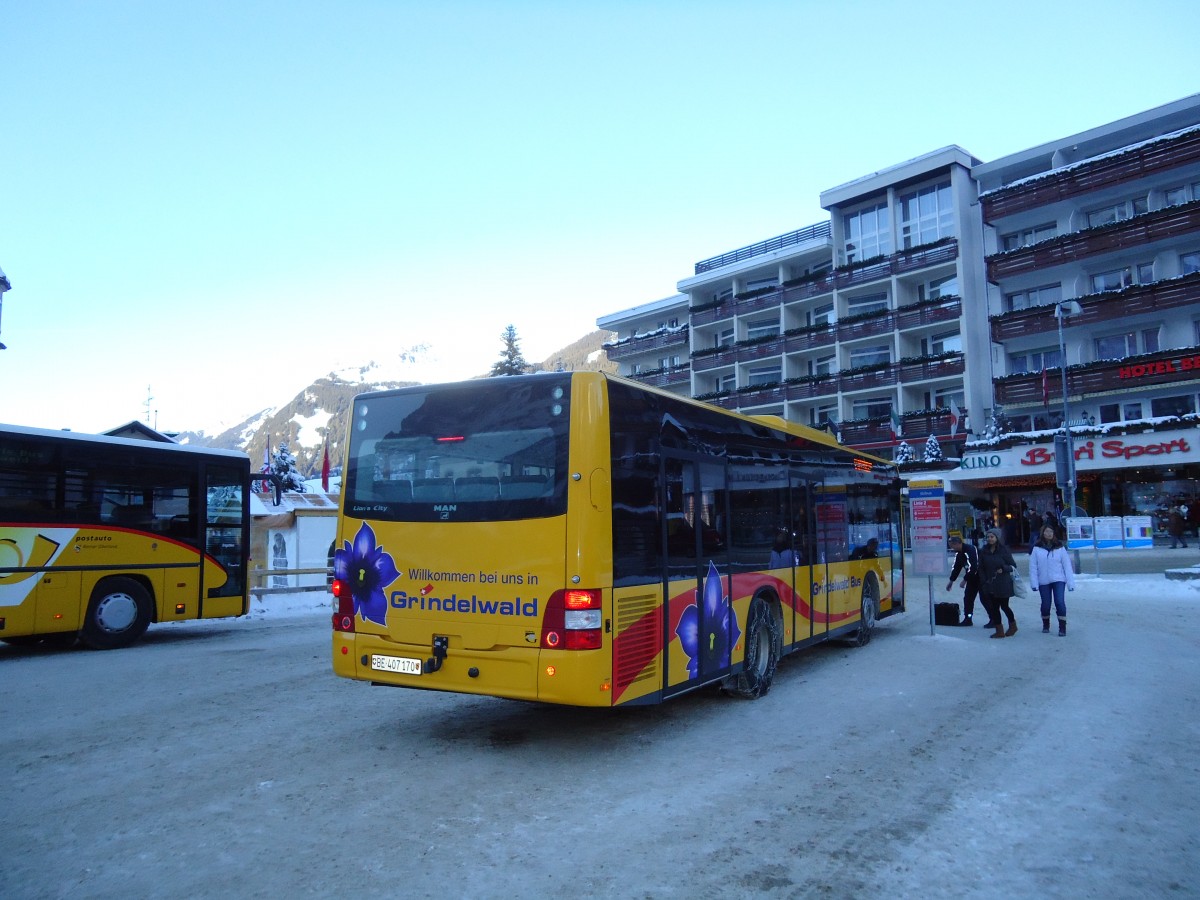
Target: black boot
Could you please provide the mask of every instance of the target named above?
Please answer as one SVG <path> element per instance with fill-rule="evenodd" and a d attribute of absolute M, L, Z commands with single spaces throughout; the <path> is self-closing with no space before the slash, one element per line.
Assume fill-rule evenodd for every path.
<path fill-rule="evenodd" d="M 1066 636 L 1066 618 L 1059 618 L 1058 623 L 1059 627 L 1058 636 Z"/>
<path fill-rule="evenodd" d="M 1050 633 L 1050 620 L 1049 616 L 1042 616 L 1042 622 L 1043 624 L 1042 633 Z"/>
<path fill-rule="evenodd" d="M 966 614 L 960 624 L 960 626 L 973 626 L 973 623 L 971 614 Z"/>

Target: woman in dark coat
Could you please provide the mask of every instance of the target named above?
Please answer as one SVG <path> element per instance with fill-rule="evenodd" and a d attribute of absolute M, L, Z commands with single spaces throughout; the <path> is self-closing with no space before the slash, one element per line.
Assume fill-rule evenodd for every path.
<path fill-rule="evenodd" d="M 1008 602 L 1014 592 L 1013 578 L 1016 568 L 1014 559 L 1010 551 L 1004 544 L 997 529 L 991 529 L 987 532 L 985 545 L 979 550 L 980 576 L 980 590 L 986 600 L 985 607 L 994 618 L 996 631 L 990 637 L 997 638 L 1012 637 L 1017 631 L 1017 622 Z M 1004 630 L 1002 613 L 1007 616 L 1008 630 Z"/>

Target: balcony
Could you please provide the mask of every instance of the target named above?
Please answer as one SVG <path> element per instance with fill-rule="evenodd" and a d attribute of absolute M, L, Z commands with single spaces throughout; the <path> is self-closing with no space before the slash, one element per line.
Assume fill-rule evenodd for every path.
<path fill-rule="evenodd" d="M 844 393 L 895 385 L 897 381 L 897 368 L 894 364 L 871 371 L 865 372 L 843 372 L 839 374 L 839 390 Z"/>
<path fill-rule="evenodd" d="M 929 325 L 958 320 L 962 314 L 962 302 L 959 296 L 946 296 L 933 302 L 927 301 L 903 307 L 894 311 L 895 328 L 900 331 Z"/>
<path fill-rule="evenodd" d="M 951 377 L 959 377 L 963 375 L 965 370 L 965 355 L 959 352 L 954 355 L 941 359 L 928 359 L 908 362 L 902 361 L 899 366 L 899 380 L 905 383 Z"/>
<path fill-rule="evenodd" d="M 695 274 L 700 274 L 767 253 L 813 241 L 828 240 L 831 234 L 830 222 L 822 222 L 711 258 L 695 263 Z"/>
<path fill-rule="evenodd" d="M 802 332 L 790 331 L 785 335 L 785 348 L 787 352 L 795 352 L 830 347 L 836 340 L 836 325 L 828 324 L 810 330 L 806 329 Z"/>
<path fill-rule="evenodd" d="M 656 387 L 667 388 L 690 383 L 691 366 L 687 364 L 659 371 L 639 374 L 631 376 L 641 383 Z"/>
<path fill-rule="evenodd" d="M 1084 312 L 1069 319 L 1071 327 L 1090 325 L 1142 314 L 1194 306 L 1200 302 L 1200 272 L 1178 278 L 1133 286 L 1121 290 L 1075 298 Z M 1056 331 L 1057 321 L 1052 304 L 1014 311 L 990 317 L 992 340 L 1001 343 L 1021 336 Z"/>
<path fill-rule="evenodd" d="M 954 432 L 955 424 L 948 410 L 933 410 L 901 415 L 901 437 L 911 441 L 918 439 L 925 440 L 932 434 L 942 442 L 950 439 L 965 440 L 967 436 L 963 431 Z M 838 426 L 843 442 L 850 445 L 865 445 L 885 443 L 893 443 L 892 423 L 887 417 L 844 422 Z"/>
<path fill-rule="evenodd" d="M 809 400 L 824 397 L 835 396 L 838 392 L 839 386 L 837 375 L 831 375 L 817 379 L 797 381 L 789 381 L 786 385 L 787 400 Z"/>
<path fill-rule="evenodd" d="M 1200 231 L 1200 200 L 1142 214 L 1120 222 L 1076 232 L 1014 250 L 993 255 L 987 258 L 988 280 L 996 284 L 1001 279 L 1077 261 L 1126 248 L 1139 246 Z"/>
<path fill-rule="evenodd" d="M 1066 199 L 1091 193 L 1107 187 L 1134 181 L 1144 177 L 1195 163 L 1200 160 L 1200 131 L 1190 131 L 1175 137 L 1149 142 L 1121 153 L 1106 156 L 1033 178 L 985 194 L 981 199 L 985 222 L 990 222 L 1031 209 L 1048 205 Z"/>
<path fill-rule="evenodd" d="M 705 352 L 701 354 L 694 353 L 691 360 L 692 371 L 701 372 L 732 365 L 737 361 L 736 349 L 730 346 L 721 348 L 718 352 Z"/>
<path fill-rule="evenodd" d="M 1086 395 L 1165 385 L 1192 384 L 1200 380 L 1200 346 L 1176 350 L 1169 350 L 1121 360 L 1107 360 L 1067 367 L 1068 399 L 1080 399 Z M 995 402 L 1000 405 L 1030 405 L 1043 403 L 1042 371 L 999 377 L 994 384 Z M 1049 368 L 1046 374 L 1052 402 L 1061 402 L 1062 368 Z"/>
<path fill-rule="evenodd" d="M 688 342 L 689 330 L 686 325 L 678 329 L 658 331 L 652 334 L 642 335 L 606 343 L 604 347 L 609 359 L 614 362 L 644 353 L 686 346 Z"/>
<path fill-rule="evenodd" d="M 885 334 L 890 334 L 895 330 L 894 315 L 891 311 L 885 311 L 878 313 L 870 314 L 864 317 L 848 317 L 837 322 L 837 336 L 839 341 L 848 341 Z"/>

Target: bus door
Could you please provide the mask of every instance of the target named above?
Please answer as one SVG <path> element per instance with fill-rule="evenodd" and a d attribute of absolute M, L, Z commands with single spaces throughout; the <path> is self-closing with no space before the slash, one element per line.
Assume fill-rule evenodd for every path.
<path fill-rule="evenodd" d="M 663 520 L 666 563 L 667 633 L 668 650 L 665 678 L 665 693 L 692 686 L 696 681 L 710 681 L 730 669 L 733 642 L 741 636 L 730 598 L 727 553 L 726 473 L 724 463 L 709 459 L 680 457 L 664 454 L 664 477 Z"/>
<path fill-rule="evenodd" d="M 820 474 L 793 468 L 790 479 L 790 513 L 793 544 L 798 563 L 795 575 L 794 596 L 795 620 L 794 635 L 797 642 L 813 637 L 815 623 L 824 620 L 828 613 L 824 593 L 814 593 L 814 584 L 825 582 L 825 567 L 821 560 L 821 553 L 816 542 L 815 501 L 820 485 Z"/>

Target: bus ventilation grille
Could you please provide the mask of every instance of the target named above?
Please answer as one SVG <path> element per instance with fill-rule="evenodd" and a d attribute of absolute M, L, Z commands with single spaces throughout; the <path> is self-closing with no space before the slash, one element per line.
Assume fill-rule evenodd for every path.
<path fill-rule="evenodd" d="M 662 648 L 661 613 L 658 593 L 641 596 L 626 597 L 619 600 L 616 616 L 617 622 L 617 638 L 614 648 L 615 655 L 614 672 L 617 683 L 626 685 L 645 680 L 659 678 L 658 665 L 659 653 Z"/>

